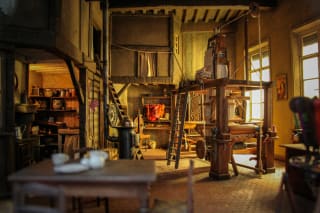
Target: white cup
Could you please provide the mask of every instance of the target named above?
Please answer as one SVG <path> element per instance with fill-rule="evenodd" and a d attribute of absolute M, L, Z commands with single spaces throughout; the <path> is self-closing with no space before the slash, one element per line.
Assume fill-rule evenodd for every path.
<path fill-rule="evenodd" d="M 93 150 L 94 151 L 89 151 L 89 165 L 92 169 L 96 169 L 104 167 L 105 161 L 108 157 L 108 155 L 107 153 L 103 151 Z"/>
<path fill-rule="evenodd" d="M 61 153 L 55 153 L 51 155 L 52 163 L 53 161 L 54 166 L 62 165 L 63 164 L 69 160 L 69 156 L 67 154 Z"/>

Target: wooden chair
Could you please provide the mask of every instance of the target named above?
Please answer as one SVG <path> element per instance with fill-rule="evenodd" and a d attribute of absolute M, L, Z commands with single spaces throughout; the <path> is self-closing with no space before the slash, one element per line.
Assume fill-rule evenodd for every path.
<path fill-rule="evenodd" d="M 190 160 L 189 171 L 188 169 L 187 194 L 187 200 L 183 201 L 173 200 L 163 200 L 155 199 L 154 205 L 150 212 L 153 213 L 193 213 L 193 182 L 192 178 L 193 174 L 194 162 L 193 160 Z"/>
<path fill-rule="evenodd" d="M 65 198 L 63 190 L 58 187 L 55 187 L 43 184 L 37 183 L 25 183 L 27 184 L 19 185 L 14 187 L 14 201 L 15 199 L 14 213 L 61 213 L 65 212 Z M 45 205 L 38 200 L 36 198 L 44 197 L 48 198 L 49 203 L 45 203 L 51 205 Z M 28 199 L 33 197 L 36 199 L 32 202 Z"/>
<path fill-rule="evenodd" d="M 281 213 L 282 211 L 282 206 L 284 199 L 285 194 L 286 194 L 289 202 L 290 209 L 292 213 L 296 213 L 297 212 L 297 208 L 296 204 L 294 200 L 294 194 L 289 182 L 287 173 L 283 173 L 281 181 L 280 186 L 279 192 L 277 198 L 276 213 Z"/>
<path fill-rule="evenodd" d="M 135 118 L 134 123 L 137 128 L 135 130 L 138 135 L 139 133 L 139 146 L 140 148 L 144 147 L 146 152 L 149 143 L 150 141 L 151 135 L 147 134 L 144 134 L 144 130 L 143 132 L 144 127 L 144 123 L 143 116 L 139 113 L 137 117 Z"/>

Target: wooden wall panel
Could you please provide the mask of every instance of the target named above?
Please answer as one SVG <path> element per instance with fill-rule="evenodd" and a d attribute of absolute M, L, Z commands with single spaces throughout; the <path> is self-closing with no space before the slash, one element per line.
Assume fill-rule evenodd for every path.
<path fill-rule="evenodd" d="M 112 76 L 132 76 L 132 77 L 136 76 L 137 70 L 137 64 L 136 53 L 132 51 L 129 51 L 121 49 L 113 49 L 112 51 L 111 60 L 111 64 Z"/>
<path fill-rule="evenodd" d="M 60 26 L 61 28 L 59 32 L 60 33 L 71 42 L 74 46 L 79 48 L 80 46 L 80 5 L 79 1 L 69 0 L 64 0 L 60 2 L 62 3 Z M 86 26 L 82 26 L 85 27 L 86 29 Z"/>
<path fill-rule="evenodd" d="M 169 17 L 145 16 L 112 16 L 112 27 L 111 31 L 112 35 L 112 44 L 124 44 L 139 45 L 162 46 L 169 46 Z"/>

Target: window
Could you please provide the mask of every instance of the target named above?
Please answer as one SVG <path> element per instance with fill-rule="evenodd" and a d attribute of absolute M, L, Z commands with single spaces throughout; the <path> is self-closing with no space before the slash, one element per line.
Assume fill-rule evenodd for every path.
<path fill-rule="evenodd" d="M 268 43 L 264 43 L 255 47 L 254 47 L 249 50 L 249 71 L 248 69 L 249 75 L 249 80 L 254 81 L 270 81 L 270 61 Z M 261 90 L 247 91 L 245 95 L 250 97 L 250 102 L 249 100 L 247 104 L 246 119 L 248 121 L 259 121 L 263 120 L 264 116 L 264 93 L 262 89 Z"/>
<path fill-rule="evenodd" d="M 319 40 L 318 35 L 317 33 L 313 33 L 313 34 L 301 37 L 301 72 L 302 90 L 303 96 L 309 97 L 311 98 L 315 96 L 319 97 L 319 47 Z"/>
<path fill-rule="evenodd" d="M 293 89 L 293 96 L 305 96 L 311 98 L 315 96 L 320 97 L 319 90 L 320 87 L 319 82 L 320 78 L 319 71 L 319 52 L 320 30 L 320 18 L 311 22 L 305 24 L 294 29 L 291 35 L 292 52 L 293 82 L 294 80 Z"/>

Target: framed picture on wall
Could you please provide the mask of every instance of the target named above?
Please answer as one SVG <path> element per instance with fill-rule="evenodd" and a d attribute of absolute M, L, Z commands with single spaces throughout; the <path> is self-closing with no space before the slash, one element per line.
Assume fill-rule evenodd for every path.
<path fill-rule="evenodd" d="M 287 81 L 287 74 L 281 74 L 277 76 L 276 81 L 277 96 L 277 100 L 287 100 L 288 96 L 288 91 L 287 93 L 288 88 Z"/>

